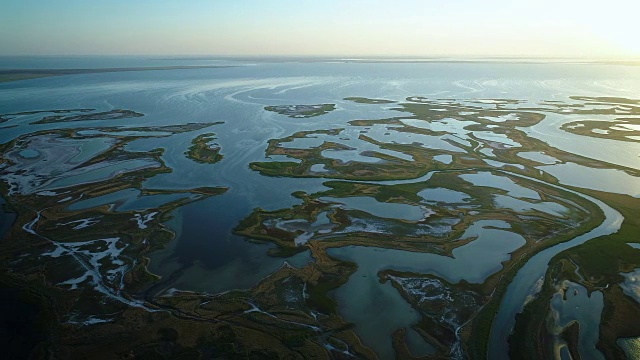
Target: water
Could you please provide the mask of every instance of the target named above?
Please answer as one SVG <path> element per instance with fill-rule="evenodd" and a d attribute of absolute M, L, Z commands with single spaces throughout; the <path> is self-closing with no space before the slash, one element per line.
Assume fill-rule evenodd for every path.
<path fill-rule="evenodd" d="M 39 156 L 40 154 L 41 153 L 34 149 L 25 149 L 27 150 L 20 151 L 19 155 L 25 158 L 35 158 Z"/>
<path fill-rule="evenodd" d="M 449 204 L 463 203 L 467 202 L 471 199 L 470 195 L 459 191 L 443 188 L 428 188 L 418 192 L 418 196 L 422 197 L 425 201 L 430 202 L 443 202 Z"/>
<path fill-rule="evenodd" d="M 230 68 L 87 74 L 36 79 L 0 84 L 0 113 L 57 109 L 94 108 L 101 112 L 121 107 L 146 114 L 142 117 L 112 121 L 94 121 L 71 124 L 27 125 L 39 117 L 27 114 L 1 124 L 18 126 L 0 130 L 0 142 L 4 143 L 31 132 L 62 128 L 88 127 L 83 134 L 98 137 L 80 144 L 80 151 L 72 161 L 81 162 L 105 149 L 109 142 L 102 135 L 136 136 L 138 132 L 114 133 L 99 129 L 113 126 L 140 127 L 223 121 L 225 123 L 190 133 L 132 141 L 125 150 L 143 152 L 164 147 L 163 162 L 175 171 L 149 178 L 142 187 L 183 190 L 201 186 L 229 186 L 226 194 L 192 203 L 176 210 L 167 225 L 178 233 L 175 241 L 151 256 L 150 270 L 173 280 L 167 287 L 214 293 L 236 288 L 249 288 L 286 262 L 300 267 L 313 260 L 307 251 L 286 259 L 267 255 L 273 245 L 252 243 L 233 233 L 233 228 L 257 207 L 269 210 L 287 208 L 301 202 L 290 194 L 295 191 L 316 192 L 326 190 L 321 179 L 267 178 L 247 168 L 251 161 L 264 161 L 268 139 L 285 137 L 299 131 L 345 128 L 339 142 L 356 150 L 326 151 L 322 154 L 343 161 L 378 161 L 361 153 L 366 150 L 377 151 L 411 162 L 411 156 L 357 139 L 364 127 L 349 128 L 348 121 L 411 116 L 390 109 L 397 106 L 358 104 L 341 99 L 352 95 L 401 101 L 408 96 L 461 99 L 496 98 L 525 99 L 533 103 L 543 100 L 565 100 L 574 95 L 637 97 L 640 92 L 640 68 L 600 65 L 542 64 L 439 63 L 403 64 L 296 62 L 286 63 L 253 61 L 103 57 L 45 58 L 0 58 L 0 68 L 78 68 L 192 65 L 240 65 Z M 388 335 L 399 328 L 406 328 L 412 351 L 427 348 L 410 328 L 421 318 L 390 284 L 378 284 L 377 272 L 387 268 L 435 274 L 455 283 L 464 279 L 478 284 L 501 268 L 501 262 L 510 258 L 510 253 L 524 244 L 524 238 L 510 231 L 507 224 L 488 220 L 475 223 L 465 235 L 477 234 L 479 239 L 454 250 L 453 257 L 360 247 L 348 247 L 330 250 L 330 255 L 358 262 L 359 268 L 346 285 L 336 290 L 341 315 L 354 322 L 359 335 L 379 353 L 393 358 Z M 560 251 L 615 230 L 622 219 L 619 213 L 599 201 L 585 197 L 599 205 L 608 217 L 604 224 L 582 236 L 538 253 L 519 271 L 505 295 L 492 334 L 490 357 L 499 359 L 508 353 L 506 340 L 514 319 L 535 281 L 544 273 L 549 259 Z M 540 124 L 521 130 L 560 149 L 636 169 L 640 168 L 640 144 L 582 137 L 559 130 L 561 125 L 578 117 L 550 114 Z M 471 146 L 464 128 L 475 123 L 450 118 L 432 122 L 402 118 L 402 124 L 455 134 L 441 137 L 397 132 L 391 125 L 372 125 L 366 135 L 381 141 L 400 144 L 422 143 L 423 148 L 445 152 L 433 157 L 437 163 L 452 164 L 454 155 L 467 151 L 456 145 Z M 639 196 L 638 178 L 619 170 L 595 169 L 573 163 L 559 164 L 551 155 L 538 152 L 521 152 L 518 156 L 545 164 L 539 168 L 558 178 L 560 183 Z M 556 215 L 565 211 L 557 203 L 539 202 L 539 194 L 503 176 L 484 171 L 462 177 L 477 186 L 504 190 L 506 195 L 496 198 L 497 205 L 520 210 L 536 208 Z M 137 189 L 73 203 L 70 208 L 83 209 L 102 204 L 116 204 L 119 210 L 146 209 L 177 198 L 161 195 L 140 197 Z M 418 220 L 425 215 L 421 207 L 398 203 L 382 204 L 369 197 L 332 199 L 376 216 Z M 58 178 L 38 191 L 109 178 L 121 170 L 158 165 L 147 159 L 113 162 L 105 167 Z M 183 156 L 195 135 L 215 131 L 224 159 L 215 165 L 199 164 Z M 336 110 L 320 117 L 295 119 L 262 110 L 266 105 L 337 103 Z M 449 189 L 424 189 L 419 195 L 427 202 L 462 203 L 468 200 L 465 193 Z M 474 131 L 478 137 L 516 147 L 521 145 L 498 133 Z M 321 135 L 293 141 L 301 149 L 322 144 L 328 137 Z M 427 173 L 423 178 L 382 182 L 389 185 L 425 181 L 432 175 Z M 27 159 L 38 159 L 37 148 L 19 153 Z M 2 231 L 13 220 L 3 214 Z M 314 164 L 313 171 L 324 172 L 325 168 Z M 489 119 L 500 125 L 506 117 Z M 370 300 L 374 299 L 369 312 L 365 311 Z M 146 136 L 165 136 L 159 131 Z"/>
<path fill-rule="evenodd" d="M 470 182 L 477 186 L 481 186 L 504 190 L 511 196 L 517 198 L 523 198 L 536 200 L 540 200 L 540 195 L 535 191 L 519 185 L 509 178 L 504 176 L 497 176 L 489 172 L 479 172 L 475 174 L 464 174 L 459 176 L 464 180 Z"/>
<path fill-rule="evenodd" d="M 551 202 L 532 203 L 508 196 L 500 195 L 494 195 L 494 200 L 497 207 L 508 208 L 518 212 L 525 212 L 535 210 L 547 213 L 556 216 L 561 217 L 563 213 L 567 213 L 569 209 L 557 203 Z"/>
<path fill-rule="evenodd" d="M 452 156 L 447 154 L 448 155 L 437 155 L 433 157 L 434 160 L 440 162 L 441 162 L 444 164 L 450 164 L 453 160 Z"/>
<path fill-rule="evenodd" d="M 346 284 L 335 291 L 335 295 L 340 305 L 340 313 L 346 320 L 354 323 L 356 332 L 362 339 L 364 343 L 376 351 L 381 358 L 392 358 L 391 336 L 396 329 L 413 325 L 419 321 L 420 317 L 412 307 L 404 301 L 400 295 L 389 283 L 379 284 L 378 273 L 386 269 L 436 275 L 452 283 L 457 283 L 463 279 L 471 283 L 481 283 L 489 276 L 502 268 L 501 262 L 509 259 L 509 253 L 524 245 L 525 241 L 520 235 L 496 228 L 510 228 L 505 221 L 482 220 L 471 225 L 461 238 L 478 236 L 478 239 L 453 250 L 453 257 L 424 253 L 370 247 L 356 246 L 329 249 L 328 254 L 339 259 L 356 262 L 359 269 L 351 276 Z"/>
<path fill-rule="evenodd" d="M 140 193 L 140 191 L 135 189 L 126 189 L 123 190 L 79 201 L 73 203 L 68 206 L 68 209 L 72 211 L 79 210 L 84 210 L 109 204 L 124 203 L 129 199 L 137 197 Z"/>
<path fill-rule="evenodd" d="M 218 59 L 197 58 L 193 57 L 189 58 L 183 58 L 168 56 L 36 56 L 2 56 L 0 59 L 0 69 L 79 69 L 120 68 L 143 67 L 182 66 L 207 65 L 236 65 L 242 62 L 222 58 Z"/>
<path fill-rule="evenodd" d="M 83 210 L 106 205 L 111 205 L 113 211 L 120 211 L 141 210 L 157 208 L 167 203 L 190 197 L 189 194 L 161 194 L 141 196 L 141 191 L 134 189 L 125 189 L 120 191 L 115 192 L 75 202 L 69 205 L 68 210 Z"/>
<path fill-rule="evenodd" d="M 563 294 L 559 292 L 553 295 L 550 304 L 555 321 L 557 327 L 565 327 L 576 321 L 581 325 L 578 340 L 578 351 L 582 359 L 593 359 L 604 360 L 604 356 L 596 347 L 599 337 L 599 327 L 602 311 L 604 307 L 603 295 L 600 291 L 595 291 L 589 294 L 586 288 L 576 283 L 568 282 L 566 290 L 566 300 L 563 299 Z M 587 326 L 582 326 L 582 324 L 590 324 Z"/>
<path fill-rule="evenodd" d="M 625 294 L 631 297 L 640 303 L 640 267 L 631 272 L 627 273 L 620 273 L 624 277 L 624 281 L 620 285 L 623 290 Z M 637 248 L 639 246 L 633 246 Z M 637 243 L 633 245 L 638 245 Z"/>
<path fill-rule="evenodd" d="M 424 209 L 419 206 L 399 203 L 388 203 L 380 202 L 370 197 L 360 197 L 334 198 L 324 197 L 319 200 L 330 202 L 336 202 L 345 205 L 348 209 L 364 211 L 378 217 L 399 219 L 411 221 L 417 221 L 425 218 L 428 214 L 425 209 Z"/>
<path fill-rule="evenodd" d="M 540 152 L 519 152 L 517 155 L 522 158 L 530 160 L 539 162 L 543 164 L 554 164 L 558 162 L 558 160 L 553 157 L 552 157 Z"/>
<path fill-rule="evenodd" d="M 556 165 L 540 166 L 539 169 L 543 170 L 560 179 L 565 184 L 580 187 L 629 195 L 635 197 L 640 197 L 640 180 L 636 177 L 630 175 L 620 170 L 608 169 L 595 169 L 573 163 L 566 163 Z M 575 176 L 575 174 L 581 174 L 581 176 Z"/>
<path fill-rule="evenodd" d="M 577 120 L 584 119 L 584 117 L 553 114 L 549 114 L 546 120 L 528 129 L 522 130 L 530 136 L 542 140 L 550 145 L 566 151 L 593 159 L 601 160 L 610 163 L 637 169 L 640 168 L 640 143 L 623 142 L 607 139 L 586 137 L 574 134 L 561 130 L 560 126 L 565 123 Z M 631 91 L 624 91 L 623 93 L 630 97 L 638 97 Z M 589 116 L 589 119 L 598 120 L 598 116 Z"/>
<path fill-rule="evenodd" d="M 53 190 L 66 187 L 71 185 L 96 182 L 112 178 L 121 172 L 131 171 L 139 169 L 158 167 L 160 165 L 151 160 L 139 159 L 134 159 L 132 160 L 126 160 L 107 163 L 102 166 L 92 168 L 86 171 L 81 170 L 73 172 L 71 171 L 66 175 L 52 181 L 40 189 L 42 190 Z"/>
<path fill-rule="evenodd" d="M 437 275 L 452 283 L 456 283 L 461 280 L 465 280 L 471 283 L 481 283 L 489 276 L 502 268 L 501 262 L 509 259 L 509 254 L 524 244 L 525 240 L 520 235 L 504 230 L 495 229 L 490 227 L 508 228 L 507 222 L 495 220 L 480 220 L 472 225 L 461 237 L 461 239 L 478 236 L 477 240 L 466 244 L 453 250 L 453 257 L 428 253 L 408 252 L 410 251 L 359 246 L 351 246 L 329 249 L 328 253 L 332 256 L 337 258 L 356 262 L 359 266 L 359 271 L 366 269 L 372 274 L 376 274 L 382 270 L 388 269 Z M 360 281 L 358 276 L 354 275 L 349 280 L 355 282 Z M 360 293 L 358 300 L 369 298 L 365 294 Z M 347 285 L 343 291 L 354 291 Z"/>
<path fill-rule="evenodd" d="M 594 229 L 567 242 L 562 243 L 546 249 L 536 254 L 519 270 L 509 286 L 501 301 L 500 307 L 492 325 L 488 356 L 492 359 L 508 359 L 508 348 L 507 339 L 512 330 L 515 323 L 515 315 L 521 311 L 528 296 L 539 278 L 544 275 L 548 263 L 555 254 L 567 249 L 581 244 L 590 239 L 612 233 L 618 230 L 623 218 L 621 214 L 601 201 L 582 194 L 576 193 L 599 206 L 605 215 L 605 221 Z"/>
<path fill-rule="evenodd" d="M 249 211 L 242 202 L 229 199 L 223 195 L 187 205 L 174 212 L 175 219 L 170 224 L 178 233 L 178 240 L 170 247 L 151 255 L 151 271 L 162 276 L 167 277 L 175 271 L 185 272 L 170 286 L 177 289 L 199 291 L 207 293 L 215 293 L 235 289 L 244 289 L 252 287 L 259 281 L 282 266 L 284 259 L 268 256 L 267 251 L 274 246 L 266 244 L 258 245 L 249 242 L 231 232 L 237 223 L 236 217 Z M 294 267 L 302 267 L 312 260 L 308 250 L 285 260 Z"/>
<path fill-rule="evenodd" d="M 6 200 L 0 196 L 0 238 L 4 238 L 4 237 L 10 229 L 14 222 L 16 218 L 16 214 L 6 209 Z"/>

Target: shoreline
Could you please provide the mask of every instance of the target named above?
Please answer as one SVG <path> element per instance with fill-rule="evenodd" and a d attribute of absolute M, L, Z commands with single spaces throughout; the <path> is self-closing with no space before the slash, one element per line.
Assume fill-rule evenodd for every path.
<path fill-rule="evenodd" d="M 89 68 L 69 69 L 0 69 L 0 83 L 1 83 L 55 76 L 102 73 L 119 72 L 152 71 L 153 70 L 180 70 L 199 69 L 226 68 L 235 67 L 237 66 L 205 65 L 194 65 L 192 66 L 166 66 L 144 67 L 103 68 L 97 68 L 93 69 Z"/>

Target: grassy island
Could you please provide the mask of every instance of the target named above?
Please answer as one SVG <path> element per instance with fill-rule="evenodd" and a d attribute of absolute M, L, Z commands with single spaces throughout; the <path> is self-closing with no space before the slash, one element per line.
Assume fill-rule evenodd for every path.
<path fill-rule="evenodd" d="M 293 118 L 307 118 L 319 116 L 323 115 L 335 110 L 335 104 L 320 104 L 316 105 L 288 105 L 268 106 L 263 109 Z"/>
<path fill-rule="evenodd" d="M 395 101 L 383 99 L 374 99 L 362 97 L 346 97 L 348 98 L 344 98 L 344 100 L 351 101 L 356 103 L 365 104 L 391 104 L 397 102 Z"/>
<path fill-rule="evenodd" d="M 187 157 L 197 162 L 213 164 L 222 160 L 223 156 L 220 152 L 220 146 L 217 144 L 211 144 L 216 138 L 214 133 L 206 133 L 198 136 L 192 140 L 192 144 L 186 153 Z"/>

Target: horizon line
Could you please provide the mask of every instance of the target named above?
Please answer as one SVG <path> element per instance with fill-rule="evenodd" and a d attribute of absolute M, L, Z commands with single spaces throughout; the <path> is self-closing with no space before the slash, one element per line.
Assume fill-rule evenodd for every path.
<path fill-rule="evenodd" d="M 86 53 L 84 54 L 0 54 L 0 57 L 153 57 L 198 59 L 199 58 L 320 58 L 346 60 L 373 59 L 471 59 L 546 59 L 569 60 L 640 60 L 640 55 L 614 55 L 604 56 L 582 55 L 526 55 L 490 54 L 482 55 L 444 54 L 427 54 L 423 55 L 407 54 L 309 54 L 201 54 L 195 53 L 173 54 L 153 53 L 155 54 L 108 54 L 98 53 L 92 54 Z"/>

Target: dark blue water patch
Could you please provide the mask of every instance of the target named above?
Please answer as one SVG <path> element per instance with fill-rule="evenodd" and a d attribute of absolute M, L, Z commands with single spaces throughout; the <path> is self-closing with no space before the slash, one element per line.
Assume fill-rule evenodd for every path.
<path fill-rule="evenodd" d="M 12 212 L 7 208 L 6 201 L 3 197 L 0 197 L 0 239 L 4 239 L 6 235 L 13 225 L 16 219 L 16 213 Z"/>
<path fill-rule="evenodd" d="M 164 278 L 172 279 L 168 286 L 183 290 L 189 290 L 216 293 L 233 289 L 245 289 L 253 287 L 263 278 L 274 272 L 286 262 L 296 267 L 304 266 L 312 259 L 308 250 L 287 258 L 273 257 L 268 254 L 276 245 L 251 242 L 247 239 L 233 233 L 234 227 L 246 216 L 250 214 L 252 210 L 242 194 L 226 194 L 186 205 L 175 212 L 176 219 L 167 224 L 177 232 L 176 240 L 166 248 L 151 255 L 150 270 Z"/>
<path fill-rule="evenodd" d="M 0 347 L 2 348 L 3 358 L 8 359 L 27 359 L 35 352 L 34 348 L 47 340 L 47 330 L 45 327 L 43 319 L 47 316 L 49 311 L 42 306 L 46 301 L 24 289 L 14 288 L 4 283 L 0 283 Z"/>
<path fill-rule="evenodd" d="M 252 210 L 246 208 L 245 202 L 241 199 L 225 196 L 219 196 L 185 206 L 182 210 L 183 217 L 182 222 L 181 235 L 172 257 L 176 258 L 182 265 L 190 265 L 197 261 L 201 263 L 207 268 L 216 268 L 222 266 L 235 258 L 244 256 L 243 238 L 233 234 L 233 229 L 237 224 L 238 219 L 242 218 L 242 214 L 249 214 Z"/>

